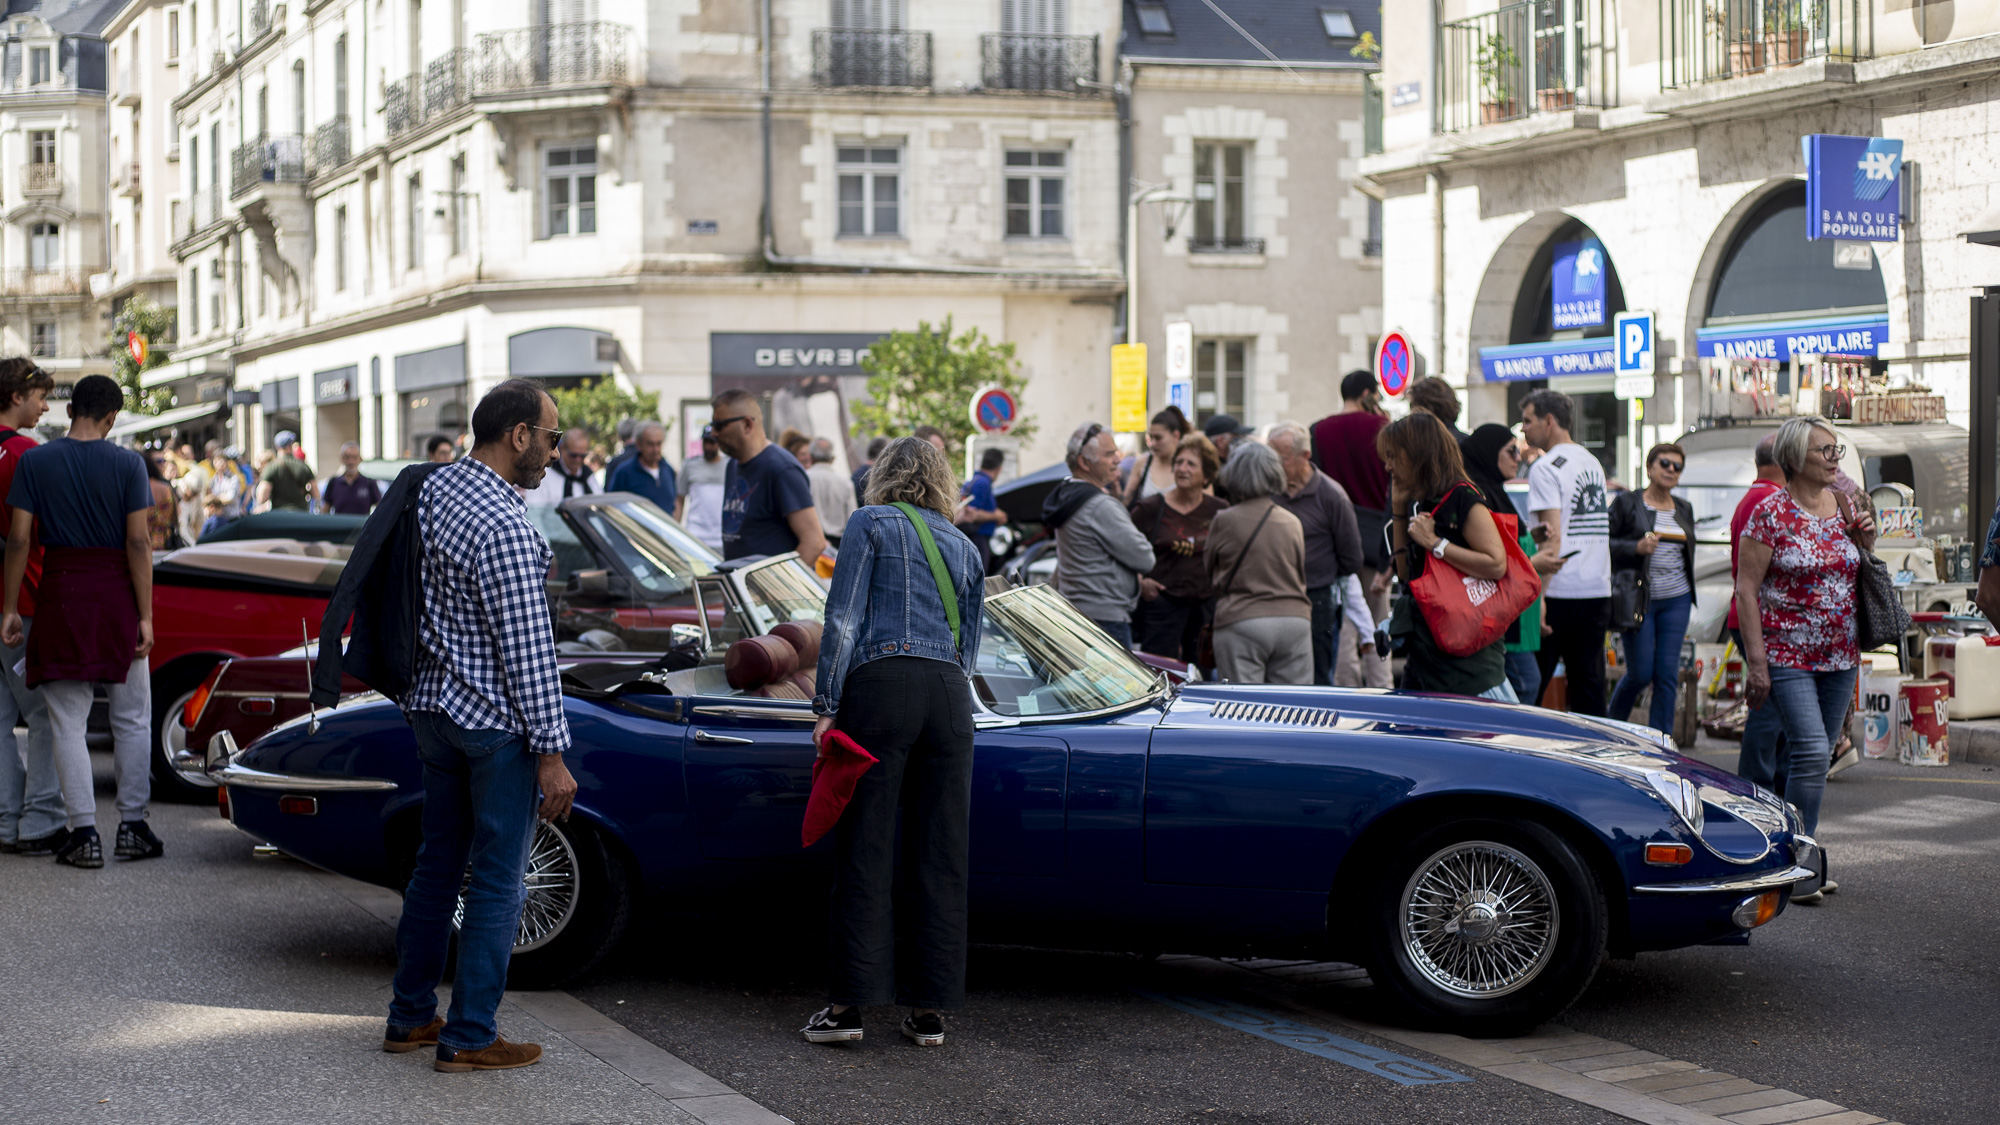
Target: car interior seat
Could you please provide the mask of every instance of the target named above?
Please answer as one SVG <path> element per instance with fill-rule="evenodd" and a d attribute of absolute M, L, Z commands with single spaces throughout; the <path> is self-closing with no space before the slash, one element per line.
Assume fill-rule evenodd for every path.
<path fill-rule="evenodd" d="M 787 640 L 774 634 L 742 639 L 732 644 L 725 653 L 724 666 L 730 688 L 744 696 L 806 700 L 812 696 L 789 679 L 799 668 L 799 653 Z"/>
<path fill-rule="evenodd" d="M 815 694 L 817 669 L 823 632 L 822 623 L 810 621 L 788 621 L 775 626 L 770 635 L 782 638 L 791 644 L 798 656 L 798 667 L 790 676 L 791 682 L 803 690 L 809 699 Z"/>

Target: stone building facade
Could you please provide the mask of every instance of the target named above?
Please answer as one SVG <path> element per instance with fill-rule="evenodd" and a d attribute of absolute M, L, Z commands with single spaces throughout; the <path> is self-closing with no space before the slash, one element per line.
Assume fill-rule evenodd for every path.
<path fill-rule="evenodd" d="M 2000 255 L 1961 239 L 1990 204 L 1994 171 L 1990 124 L 2000 91 L 2000 7 L 1872 0 L 1834 6 L 1795 0 L 1704 6 L 1691 0 L 1514 4 L 1445 0 L 1439 5 L 1385 5 L 1385 152 L 1362 161 L 1385 212 L 1384 323 L 1410 334 L 1434 371 L 1464 389 L 1470 423 L 1515 419 L 1513 405 L 1528 387 L 1546 385 L 1578 393 L 1594 449 L 1620 479 L 1634 480 L 1643 448 L 1707 422 L 1716 370 L 1749 354 L 1765 358 L 1788 380 L 1809 348 L 1844 348 L 1876 373 L 1941 392 L 1953 423 L 1968 419 L 1968 297 L 2000 279 Z M 1556 331 L 1548 314 L 1552 249 L 1592 238 L 1603 249 L 1612 309 L 1651 310 L 1659 323 L 1657 393 L 1628 403 L 1612 397 L 1610 375 L 1579 361 L 1549 379 L 1494 378 L 1494 355 L 1576 354 L 1610 327 Z M 1816 133 L 1901 139 L 1905 187 L 1898 240 L 1837 245 L 1804 239 L 1803 138 Z"/>

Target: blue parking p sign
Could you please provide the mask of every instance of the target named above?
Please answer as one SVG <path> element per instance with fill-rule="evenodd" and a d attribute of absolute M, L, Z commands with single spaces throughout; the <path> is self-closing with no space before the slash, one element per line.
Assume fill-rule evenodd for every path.
<path fill-rule="evenodd" d="M 1626 312 L 1617 315 L 1614 322 L 1614 393 L 1619 399 L 1652 398 L 1655 392 L 1655 321 L 1650 312 Z"/>

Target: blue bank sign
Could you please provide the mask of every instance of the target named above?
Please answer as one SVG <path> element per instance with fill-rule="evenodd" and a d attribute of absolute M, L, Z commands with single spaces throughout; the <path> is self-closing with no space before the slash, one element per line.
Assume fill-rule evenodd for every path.
<path fill-rule="evenodd" d="M 1903 140 L 1816 134 L 1802 138 L 1807 173 L 1808 237 L 1894 242 L 1899 240 Z"/>
<path fill-rule="evenodd" d="M 1551 283 L 1552 327 L 1557 331 L 1602 325 L 1606 319 L 1606 260 L 1603 246 L 1595 238 L 1572 242 L 1558 243 L 1554 248 Z"/>
<path fill-rule="evenodd" d="M 1582 375 L 1606 375 L 1616 371 L 1617 350 L 1612 336 L 1583 339 L 1480 348 L 1480 364 L 1484 379 L 1489 382 L 1526 381 Z"/>
<path fill-rule="evenodd" d="M 1878 316 L 1832 318 L 1711 327 L 1698 330 L 1698 355 L 1709 357 L 1787 361 L 1799 355 L 1875 356 L 1880 345 L 1890 340 L 1887 318 Z"/>

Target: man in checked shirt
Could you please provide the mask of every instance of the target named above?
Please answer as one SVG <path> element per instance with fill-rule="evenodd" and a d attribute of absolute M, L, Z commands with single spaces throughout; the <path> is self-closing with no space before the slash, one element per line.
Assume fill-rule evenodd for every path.
<path fill-rule="evenodd" d="M 499 1036 L 496 1019 L 524 899 L 524 872 L 536 819 L 566 818 L 577 787 L 561 756 L 570 745 L 544 583 L 553 555 L 516 491 L 540 484 L 560 435 L 555 402 L 533 382 L 509 379 L 486 394 L 472 414 L 474 447 L 466 458 L 434 471 L 422 483 L 416 512 L 422 542 L 421 601 L 413 685 L 401 701 L 424 765 L 423 842 L 407 889 L 397 933 L 398 962 L 383 1049 L 398 1053 L 436 1044 L 435 1070 L 449 1072 L 525 1067 L 539 1060 L 540 1045 L 508 1042 Z M 452 1003 L 446 1018 L 438 1018 L 436 997 L 462 881 L 465 901 Z"/>

